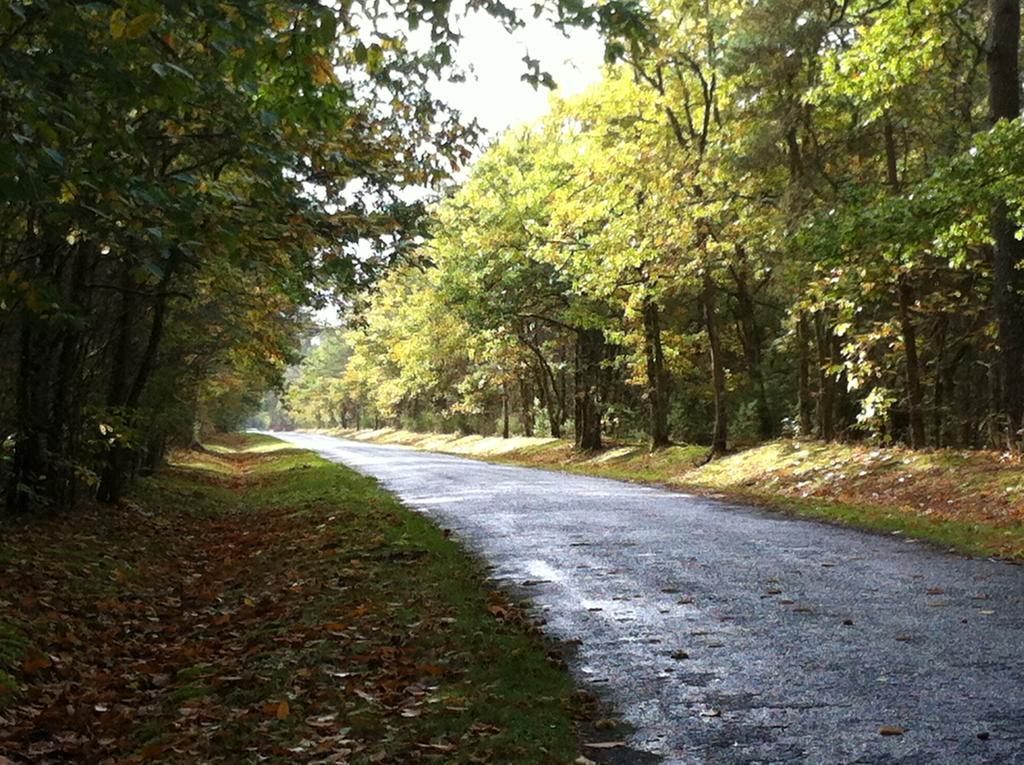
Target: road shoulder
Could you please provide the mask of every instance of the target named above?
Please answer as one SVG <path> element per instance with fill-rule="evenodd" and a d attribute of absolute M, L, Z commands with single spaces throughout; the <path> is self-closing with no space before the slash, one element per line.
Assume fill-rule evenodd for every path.
<path fill-rule="evenodd" d="M 86 507 L 72 517 L 5 522 L 0 544 L 0 582 L 4 608 L 0 623 L 0 761 L 76 760 L 240 762 L 243 757 L 281 763 L 462 762 L 568 763 L 581 754 L 579 719 L 595 714 L 522 610 L 484 584 L 482 566 L 428 520 L 404 507 L 369 478 L 267 437 L 247 435 L 223 441 L 206 452 L 185 452 L 170 469 L 141 482 L 131 501 L 116 509 Z"/>

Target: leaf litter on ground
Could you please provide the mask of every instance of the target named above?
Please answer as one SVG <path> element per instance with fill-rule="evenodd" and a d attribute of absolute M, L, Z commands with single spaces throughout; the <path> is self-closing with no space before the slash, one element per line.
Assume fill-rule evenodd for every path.
<path fill-rule="evenodd" d="M 0 614 L 0 762 L 17 763 L 371 763 L 468 762 L 566 763 L 579 755 L 571 681 L 546 656 L 546 649 L 520 608 L 482 585 L 479 565 L 427 521 L 397 504 L 370 480 L 297 450 L 248 451 L 261 437 L 232 438 L 225 453 L 178 454 L 176 466 L 141 483 L 132 501 L 117 508 L 84 507 L 72 516 L 11 521 L 0 536 L 0 590 L 7 605 Z"/>

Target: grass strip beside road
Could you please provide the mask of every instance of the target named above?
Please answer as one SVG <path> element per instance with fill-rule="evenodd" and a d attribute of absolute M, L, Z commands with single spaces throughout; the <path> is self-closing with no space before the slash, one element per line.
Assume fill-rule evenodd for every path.
<path fill-rule="evenodd" d="M 565 439 L 513 437 L 509 438 L 416 433 L 397 429 L 320 431 L 370 442 L 409 446 L 497 462 L 659 485 L 748 504 L 796 516 L 924 541 L 962 554 L 1024 561 L 1024 468 L 1019 459 L 993 452 L 946 450 L 914 451 L 902 448 L 792 440 L 778 440 L 731 454 L 704 464 L 708 448 L 683 444 L 652 452 L 643 445 L 615 445 L 596 453 L 579 452 Z"/>
<path fill-rule="evenodd" d="M 206 452 L 181 452 L 170 468 L 140 483 L 131 502 L 117 508 L 86 507 L 71 517 L 3 521 L 0 549 L 0 761 L 31 762 L 523 763 L 571 763 L 579 750 L 573 715 L 579 703 L 568 675 L 547 657 L 545 647 L 518 609 L 484 585 L 481 566 L 424 517 L 405 508 L 368 478 L 267 437 L 248 435 L 224 439 Z"/>

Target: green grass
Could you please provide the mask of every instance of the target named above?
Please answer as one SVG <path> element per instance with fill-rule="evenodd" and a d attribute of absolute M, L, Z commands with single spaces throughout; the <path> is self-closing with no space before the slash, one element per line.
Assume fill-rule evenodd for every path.
<path fill-rule="evenodd" d="M 765 491 L 734 489 L 728 492 L 732 499 L 745 500 L 762 508 L 779 511 L 794 516 L 881 533 L 904 536 L 909 539 L 916 539 L 952 552 L 981 557 L 1000 557 L 1008 559 L 1024 559 L 1024 531 L 1019 527 L 1004 528 L 983 523 L 974 523 L 924 516 L 891 507 L 852 504 L 786 496 Z"/>
<path fill-rule="evenodd" d="M 481 583 L 484 573 L 480 565 L 425 517 L 406 509 L 374 481 L 305 451 L 280 449 L 280 442 L 258 441 L 241 451 L 266 456 L 248 470 L 259 479 L 245 494 L 249 507 L 289 507 L 299 514 L 320 516 L 324 503 L 333 503 L 346 510 L 327 530 L 347 541 L 337 563 L 341 566 L 358 562 L 364 598 L 384 607 L 389 621 L 404 628 L 423 618 L 423 609 L 409 604 L 415 602 L 444 619 L 444 627 L 424 634 L 417 650 L 439 662 L 450 662 L 461 678 L 436 691 L 428 705 L 436 710 L 403 722 L 402 730 L 390 731 L 394 752 L 411 745 L 415 740 L 463 739 L 475 725 L 492 725 L 499 730 L 487 735 L 488 756 L 503 762 L 571 762 L 577 745 L 567 705 L 573 687 L 567 675 L 548 664 L 542 646 L 520 629 L 504 625 L 487 610 L 492 600 Z M 333 602 L 314 602 L 303 618 L 313 624 L 332 618 Z M 367 732 L 388 733 L 366 709 L 360 726 Z M 472 761 L 473 751 L 461 751 L 450 762 Z M 416 562 L 396 564 L 404 558 Z"/>
<path fill-rule="evenodd" d="M 573 762 L 579 753 L 574 687 L 566 672 L 547 659 L 549 648 L 515 605 L 486 586 L 484 567 L 426 518 L 406 508 L 369 478 L 263 435 L 226 437 L 203 450 L 178 453 L 169 468 L 139 482 L 123 508 L 88 508 L 67 519 L 41 519 L 0 538 L 1 580 L 13 584 L 0 597 L 16 605 L 0 618 L 0 684 L 26 689 L 29 698 L 69 692 L 67 709 L 86 710 L 49 723 L 54 730 L 74 732 L 96 749 L 88 756 L 112 761 L 288 763 L 318 753 L 348 750 L 351 765 L 379 762 L 512 763 L 551 765 Z M 33 715 L 16 694 L 0 693 L 12 723 L 11 741 L 35 742 Z M 23 672 L 24 655 L 61 657 L 55 664 Z M 133 713 L 111 717 L 112 699 Z M 99 745 L 93 732 L 102 722 L 104 734 Z"/>

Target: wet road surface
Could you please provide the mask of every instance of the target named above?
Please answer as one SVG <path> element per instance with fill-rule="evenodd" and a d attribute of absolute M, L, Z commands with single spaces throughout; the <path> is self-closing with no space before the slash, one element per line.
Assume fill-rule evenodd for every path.
<path fill-rule="evenodd" d="M 1024 764 L 1024 567 L 958 557 L 903 540 L 798 520 L 713 500 L 610 480 L 485 463 L 463 458 L 308 434 L 274 434 L 376 478 L 408 505 L 430 516 L 495 566 L 495 577 L 524 588 L 547 621 L 546 631 L 555 639 L 582 641 L 570 664 L 574 674 L 636 729 L 627 739 L 633 749 L 660 755 L 665 763 L 818 763 L 925 764 L 929 765 Z M 906 729 L 902 735 L 880 735 L 889 726 Z"/>

